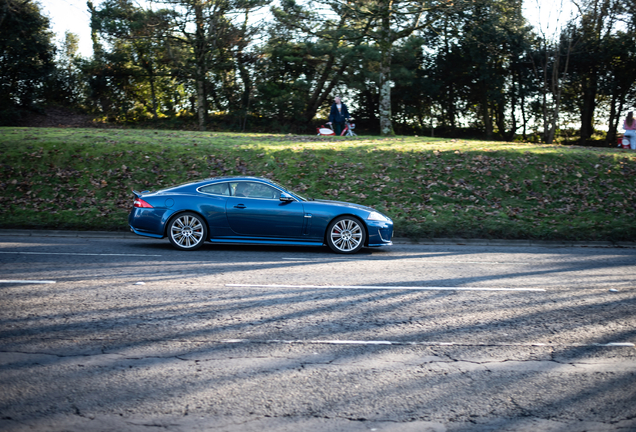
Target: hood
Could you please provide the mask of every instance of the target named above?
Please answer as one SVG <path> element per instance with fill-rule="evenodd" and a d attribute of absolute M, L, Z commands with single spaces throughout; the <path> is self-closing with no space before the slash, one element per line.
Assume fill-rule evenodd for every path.
<path fill-rule="evenodd" d="M 376 212 L 378 211 L 373 208 L 369 207 L 358 204 L 347 202 L 338 201 L 332 200 L 314 199 L 314 202 L 316 202 L 335 205 L 337 206 L 354 208 L 364 210 L 370 212 Z"/>

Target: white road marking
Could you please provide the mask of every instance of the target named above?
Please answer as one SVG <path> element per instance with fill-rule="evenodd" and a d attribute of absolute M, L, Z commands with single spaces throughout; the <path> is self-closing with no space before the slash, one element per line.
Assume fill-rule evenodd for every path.
<path fill-rule="evenodd" d="M 295 258 L 284 257 L 280 258 L 283 260 L 296 261 L 335 261 L 333 260 L 342 261 L 362 261 L 377 260 L 377 259 L 355 258 L 341 258 L 337 257 L 329 258 Z"/>
<path fill-rule="evenodd" d="M 349 289 L 372 290 L 414 290 L 457 291 L 498 291 L 531 292 L 545 292 L 545 289 L 531 288 L 498 288 L 476 287 L 444 287 L 422 286 L 340 286 L 336 285 L 330 286 L 304 285 L 277 285 L 255 284 L 224 284 L 228 287 L 266 288 L 289 288 L 312 289 Z"/>
<path fill-rule="evenodd" d="M 408 257 L 404 258 L 398 257 L 387 257 L 377 256 L 379 257 L 359 258 L 342 258 L 338 257 L 326 258 L 322 257 L 310 258 L 306 258 L 282 257 L 281 260 L 301 262 L 313 262 L 354 261 L 377 261 L 412 260 L 420 260 L 426 263 L 437 264 L 484 264 L 509 265 L 528 264 L 528 261 L 480 261 L 458 260 L 420 257 Z M 588 265 L 591 263 L 578 261 L 568 262 L 549 260 L 533 260 L 531 264 L 537 264 L 560 265 L 564 264 L 573 265 Z M 604 262 L 596 260 L 593 264 L 596 265 Z M 617 262 L 613 259 L 612 264 Z"/>
<path fill-rule="evenodd" d="M 26 284 L 53 284 L 57 282 L 55 281 L 41 280 L 0 280 L 0 283 L 5 283 Z"/>
<path fill-rule="evenodd" d="M 374 258 L 340 258 L 336 257 L 330 258 L 300 258 L 282 257 L 281 260 L 307 262 L 318 261 L 316 262 L 325 261 L 383 261 L 394 260 L 394 258 L 386 258 L 382 257 Z M 397 258 L 400 259 L 404 259 L 408 260 L 417 259 L 424 260 L 428 263 L 439 263 L 462 264 L 526 264 L 527 262 L 520 261 L 516 262 L 483 261 L 473 261 L 451 260 L 430 259 L 425 257 L 421 257 L 419 258 Z M 552 263 L 555 261 L 533 261 L 533 263 Z"/>
<path fill-rule="evenodd" d="M 603 344 L 574 344 L 518 343 L 498 343 L 494 342 L 488 343 L 441 342 L 430 341 L 410 342 L 406 341 L 366 340 L 267 340 L 232 339 L 219 340 L 218 343 L 253 343 L 276 344 L 314 344 L 337 345 L 404 345 L 443 346 L 492 346 L 515 347 L 545 347 L 543 346 L 558 347 L 635 347 L 635 344 L 627 342 L 618 342 Z"/>
<path fill-rule="evenodd" d="M 163 255 L 136 254 L 109 254 L 87 253 L 64 253 L 42 252 L 9 252 L 1 251 L 0 254 L 15 254 L 38 255 L 53 255 L 76 256 L 126 256 L 149 257 L 159 257 Z"/>

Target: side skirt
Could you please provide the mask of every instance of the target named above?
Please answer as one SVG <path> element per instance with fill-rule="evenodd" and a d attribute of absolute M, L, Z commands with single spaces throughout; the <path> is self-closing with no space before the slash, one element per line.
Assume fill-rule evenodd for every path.
<path fill-rule="evenodd" d="M 275 245 L 283 245 L 306 246 L 323 246 L 323 242 L 294 241 L 286 241 L 266 240 L 244 239 L 223 239 L 213 238 L 208 240 L 208 241 L 212 243 L 223 244 L 252 244 Z"/>

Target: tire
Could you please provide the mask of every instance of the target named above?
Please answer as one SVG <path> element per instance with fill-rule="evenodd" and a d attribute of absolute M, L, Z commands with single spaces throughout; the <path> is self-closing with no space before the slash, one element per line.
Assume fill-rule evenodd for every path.
<path fill-rule="evenodd" d="M 185 212 L 177 215 L 169 222 L 167 232 L 169 240 L 176 249 L 189 251 L 197 249 L 201 247 L 207 238 L 207 227 L 201 216 L 191 212 Z"/>
<path fill-rule="evenodd" d="M 366 237 L 366 232 L 364 227 L 361 222 L 357 218 L 350 216 L 342 216 L 335 219 L 329 224 L 326 235 L 326 240 L 327 244 L 334 252 L 344 254 L 352 254 L 361 250 L 365 243 Z"/>

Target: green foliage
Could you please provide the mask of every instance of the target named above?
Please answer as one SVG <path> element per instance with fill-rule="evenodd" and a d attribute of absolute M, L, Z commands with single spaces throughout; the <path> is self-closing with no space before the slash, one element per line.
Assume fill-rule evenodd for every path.
<path fill-rule="evenodd" d="M 269 177 L 306 196 L 356 202 L 376 207 L 395 219 L 397 235 L 415 237 L 459 237 L 527 239 L 610 240 L 636 240 L 634 224 L 636 193 L 636 156 L 625 151 L 511 143 L 399 137 L 392 139 L 348 139 L 308 136 L 165 131 L 36 129 L 2 128 L 0 132 L 0 156 L 3 161 L 0 171 L 1 227 L 126 230 L 128 213 L 132 203 L 131 189 L 156 189 L 208 177 L 227 175 L 253 175 Z"/>
<path fill-rule="evenodd" d="M 51 41 L 52 36 L 49 27 L 49 20 L 42 15 L 40 8 L 36 3 L 29 1 L 3 0 L 0 4 L 0 125 L 15 124 L 26 111 L 33 110 L 42 102 L 47 90 L 53 85 L 51 78 L 55 69 L 54 62 L 55 49 Z"/>
<path fill-rule="evenodd" d="M 265 60 L 259 63 L 259 82 L 257 88 L 258 95 L 253 107 L 254 111 L 263 116 L 271 117 L 280 121 L 290 120 L 301 115 L 306 107 L 311 88 L 311 81 L 316 73 L 315 64 L 311 64 L 308 59 L 316 56 L 322 56 L 324 52 L 312 52 L 313 45 L 309 44 L 297 43 L 271 38 L 265 50 Z"/>
<path fill-rule="evenodd" d="M 287 1 L 272 9 L 275 20 L 269 29 L 269 37 L 262 48 L 263 55 L 257 65 L 255 76 L 256 89 L 251 110 L 260 117 L 274 117 L 279 124 L 299 125 L 306 129 L 316 116 L 323 116 L 336 95 L 341 95 L 344 89 L 342 85 L 343 77 L 357 66 L 356 62 L 360 56 L 360 50 L 365 41 L 359 27 L 360 22 L 348 13 L 341 11 L 338 2 L 328 2 L 324 4 L 310 4 L 300 5 L 292 1 Z"/>
<path fill-rule="evenodd" d="M 110 120 L 124 123 L 141 122 L 150 118 L 157 119 L 161 116 L 169 115 L 176 116 L 179 111 L 178 105 L 186 100 L 180 91 L 178 80 L 172 77 L 171 70 L 166 59 L 168 47 L 164 36 L 169 28 L 169 21 L 173 13 L 167 10 L 148 10 L 135 6 L 130 1 L 109 0 L 101 4 L 99 9 L 94 9 L 92 13 L 92 24 L 94 32 L 112 48 L 108 51 L 103 50 L 90 61 L 83 65 L 84 72 L 89 78 L 90 92 L 87 99 L 89 106 L 94 113 Z"/>
<path fill-rule="evenodd" d="M 581 3 L 581 18 L 576 22 L 572 22 L 564 31 L 561 37 L 572 41 L 573 49 L 569 59 L 570 65 L 564 102 L 570 114 L 581 124 L 580 135 L 580 143 L 584 145 L 593 138 L 597 124 L 598 108 L 604 111 L 605 117 L 609 119 L 609 132 L 606 143 L 614 143 L 616 131 L 624 118 L 625 111 L 631 110 L 636 91 L 634 76 L 636 41 L 634 13 L 633 6 L 621 0 L 586 0 Z"/>
<path fill-rule="evenodd" d="M 58 52 L 57 65 L 55 72 L 55 78 L 56 88 L 47 95 L 47 103 L 51 104 L 55 103 L 64 106 L 72 107 L 77 107 L 84 102 L 84 95 L 86 90 L 86 86 L 80 69 L 81 63 L 81 59 L 77 53 L 79 45 L 79 35 L 66 31 L 62 49 Z"/>
<path fill-rule="evenodd" d="M 582 123 L 584 144 L 614 144 L 625 114 L 636 95 L 636 56 L 636 21 L 623 0 L 586 0 L 580 3 L 581 16 L 550 37 L 532 30 L 523 17 L 521 0 L 427 1 L 402 0 L 389 2 L 318 0 L 313 2 L 281 1 L 270 8 L 271 14 L 260 13 L 270 2 L 259 0 L 232 2 L 225 0 L 162 0 L 152 7 L 127 0 L 106 0 L 96 6 L 89 2 L 94 55 L 86 60 L 76 55 L 77 37 L 67 33 L 55 68 L 47 21 L 34 3 L 3 0 L 0 6 L 0 122 L 16 124 L 24 111 L 46 104 L 59 104 L 93 114 L 98 121 L 128 125 L 209 129 L 308 132 L 323 121 L 334 95 L 343 95 L 361 134 L 378 133 L 426 134 L 459 137 L 485 137 L 489 139 L 576 142 L 580 133 L 564 125 Z M 609 133 L 598 135 L 599 117 L 609 120 Z M 269 21 L 254 20 L 255 11 L 267 16 Z"/>

